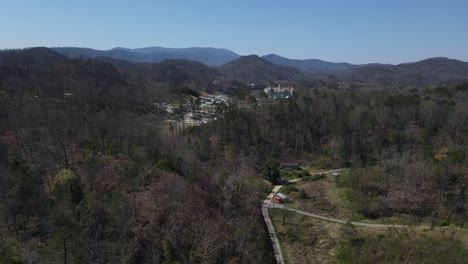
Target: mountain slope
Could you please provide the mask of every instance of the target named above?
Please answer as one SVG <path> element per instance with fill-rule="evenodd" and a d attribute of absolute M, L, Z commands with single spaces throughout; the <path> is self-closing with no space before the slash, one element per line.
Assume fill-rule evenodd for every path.
<path fill-rule="evenodd" d="M 9 50 L 0 51 L 0 65 L 20 65 L 24 66 L 31 65 L 41 65 L 62 64 L 68 62 L 68 58 L 50 49 L 42 47 L 36 47 L 36 48 Z"/>
<path fill-rule="evenodd" d="M 118 95 L 127 97 L 129 90 L 126 78 L 115 69 L 111 64 L 93 60 L 82 60 L 70 59 L 52 50 L 45 48 L 32 48 L 23 50 L 3 51 L 0 52 L 1 61 L 0 66 L 0 89 L 10 94 L 45 97 L 62 97 L 65 93 L 71 93 L 79 97 L 85 97 Z"/>
<path fill-rule="evenodd" d="M 84 48 L 62 47 L 53 49 L 69 57 L 109 57 L 115 59 L 121 59 L 136 62 L 159 62 L 170 59 L 183 59 L 201 62 L 211 66 L 221 65 L 238 58 L 239 55 L 231 51 L 225 49 L 207 48 L 186 48 L 178 49 L 174 48 L 152 47 L 132 49 L 124 48 L 116 48 L 109 50 L 99 50 Z"/>
<path fill-rule="evenodd" d="M 340 75 L 341 78 L 347 81 L 375 85 L 390 87 L 407 86 L 417 86 L 432 85 L 450 82 L 456 82 L 468 80 L 468 63 L 456 60 L 444 58 L 433 58 L 415 62 L 396 65 L 380 64 L 371 64 L 355 68 L 346 73 Z"/>
<path fill-rule="evenodd" d="M 347 63 L 334 63 L 320 60 L 316 59 L 309 59 L 303 60 L 291 59 L 272 54 L 261 57 L 273 63 L 277 64 L 296 68 L 309 73 L 336 73 L 346 71 L 356 67 L 359 65 L 355 65 Z"/>
<path fill-rule="evenodd" d="M 231 78 L 243 80 L 249 82 L 279 81 L 282 80 L 293 80 L 297 79 L 308 78 L 308 76 L 304 73 L 295 68 L 275 64 L 256 55 L 247 56 L 241 57 L 224 65 L 219 68 L 222 73 Z"/>

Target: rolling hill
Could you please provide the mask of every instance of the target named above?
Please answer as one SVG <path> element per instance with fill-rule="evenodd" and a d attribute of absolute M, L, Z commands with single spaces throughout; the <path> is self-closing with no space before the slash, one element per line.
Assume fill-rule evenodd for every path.
<path fill-rule="evenodd" d="M 271 54 L 261 57 L 273 63 L 286 66 L 293 67 L 312 74 L 324 74 L 337 73 L 346 71 L 355 68 L 360 66 L 347 63 L 334 63 L 320 60 L 316 59 L 309 59 L 303 60 L 291 59 L 279 56 L 275 54 Z"/>
<path fill-rule="evenodd" d="M 271 62 L 256 55 L 251 55 L 242 57 L 219 67 L 221 73 L 222 73 L 228 77 L 235 79 L 243 80 L 249 82 L 281 81 L 288 81 L 300 79 L 309 78 L 307 74 L 302 72 L 296 68 L 279 65 Z"/>
<path fill-rule="evenodd" d="M 354 68 L 347 72 L 340 75 L 340 78 L 349 82 L 359 83 L 363 83 L 376 86 L 394 87 L 405 86 L 421 86 L 434 85 L 452 82 L 459 82 L 468 80 L 468 63 L 456 60 L 445 58 L 432 58 L 412 63 L 407 63 L 395 65 L 385 64 L 371 64 Z"/>
<path fill-rule="evenodd" d="M 61 97 L 65 92 L 84 97 L 100 95 L 105 96 L 116 95 L 127 96 L 127 94 L 122 95 L 123 91 L 128 92 L 128 84 L 126 78 L 115 69 L 111 64 L 95 60 L 70 59 L 48 48 L 32 48 L 28 49 L 0 51 L 0 90 L 6 91 L 10 94 L 34 96 Z"/>
<path fill-rule="evenodd" d="M 180 84 L 190 85 L 194 88 L 202 89 L 208 87 L 214 79 L 222 78 L 221 73 L 215 68 L 211 67 L 199 62 L 187 60 L 179 59 L 166 60 L 159 63 L 142 63 L 113 59 L 106 57 L 99 57 L 95 59 L 97 60 L 110 63 L 120 72 L 132 75 L 151 84 L 164 83 L 175 85 L 182 85 Z"/>
<path fill-rule="evenodd" d="M 50 49 L 42 47 L 37 47 L 33 48 L 27 49 L 3 50 L 0 50 L 0 66 L 7 66 L 20 65 L 24 66 L 31 65 L 48 65 L 63 64 L 68 62 L 70 60 L 68 58 Z"/>

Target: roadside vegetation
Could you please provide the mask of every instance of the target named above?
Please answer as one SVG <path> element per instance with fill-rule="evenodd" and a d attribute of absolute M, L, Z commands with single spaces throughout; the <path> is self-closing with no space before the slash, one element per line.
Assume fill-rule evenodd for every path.
<path fill-rule="evenodd" d="M 400 228 L 377 228 L 354 227 L 350 225 L 337 224 L 304 216 L 279 209 L 274 209 L 270 212 L 282 249 L 286 263 L 401 263 L 465 263 L 468 256 L 468 232 L 464 230 L 446 229 L 442 228 L 436 229 L 414 227 Z"/>
<path fill-rule="evenodd" d="M 279 209 L 272 209 L 270 213 L 281 246 L 283 251 L 283 255 L 286 263 L 294 264 L 295 263 L 333 263 L 335 251 L 337 250 L 337 239 L 339 239 L 339 229 L 340 225 L 326 222 L 303 216 Z"/>
<path fill-rule="evenodd" d="M 298 170 L 293 170 L 281 169 L 280 171 L 280 175 L 281 179 L 285 180 L 289 180 L 301 178 L 304 178 L 310 175 L 309 171 L 301 168 L 296 169 Z"/>
<path fill-rule="evenodd" d="M 361 264 L 368 263 L 426 263 L 430 264 L 447 263 L 465 263 L 468 258 L 468 245 L 464 244 L 459 240 L 454 237 L 453 233 L 443 230 L 433 231 L 419 231 L 412 229 L 390 228 L 386 230 L 364 230 L 355 230 L 355 228 L 347 226 L 343 226 L 341 231 L 342 237 L 336 253 L 336 263 L 357 263 Z"/>
<path fill-rule="evenodd" d="M 407 227 L 369 228 L 336 224 L 304 216 L 280 209 L 275 210 L 271 213 L 287 263 L 465 263 L 468 258 L 468 230 L 459 228 L 464 224 L 452 223 L 446 219 L 442 219 L 432 216 L 428 216 L 424 219 L 408 213 L 395 213 L 388 216 L 367 217 L 362 213 L 373 206 L 373 197 L 356 197 L 355 191 L 350 187 L 350 183 L 352 170 L 347 170 L 342 172 L 338 179 L 331 175 L 315 174 L 321 176 L 317 181 L 298 181 L 281 188 L 280 192 L 288 194 L 290 198 L 284 205 L 325 216 L 353 221 L 376 223 L 405 225 Z M 321 240 L 321 244 L 314 244 L 317 240 Z"/>

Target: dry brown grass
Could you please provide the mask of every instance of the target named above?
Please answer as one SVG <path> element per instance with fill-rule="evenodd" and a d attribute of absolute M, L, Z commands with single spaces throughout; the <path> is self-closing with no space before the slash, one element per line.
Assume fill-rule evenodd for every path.
<path fill-rule="evenodd" d="M 275 226 L 283 251 L 287 263 L 333 263 L 335 251 L 340 234 L 339 229 L 340 225 L 314 219 L 291 213 L 281 210 L 271 210 L 272 220 Z"/>

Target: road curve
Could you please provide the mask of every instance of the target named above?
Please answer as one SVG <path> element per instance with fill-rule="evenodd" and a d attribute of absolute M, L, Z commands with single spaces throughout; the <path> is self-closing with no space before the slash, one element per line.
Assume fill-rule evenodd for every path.
<path fill-rule="evenodd" d="M 354 226 L 358 226 L 374 228 L 391 227 L 404 227 L 404 225 L 380 224 L 374 224 L 358 222 L 354 222 L 350 221 L 337 219 L 319 215 L 307 212 L 300 210 L 287 207 L 281 204 L 275 204 L 272 200 L 267 198 L 264 202 L 263 207 L 267 206 L 270 208 L 281 209 L 297 213 L 303 215 L 327 221 L 332 222 L 343 224 L 350 224 Z M 321 172 L 311 174 L 313 175 L 322 174 L 329 174 L 335 172 L 339 172 L 345 170 L 343 167 L 342 169 L 338 169 Z M 282 186 L 275 186 L 275 187 L 270 195 L 274 196 L 274 193 L 278 192 Z M 288 182 L 297 182 L 303 179 L 299 178 L 297 179 L 291 180 Z"/>
<path fill-rule="evenodd" d="M 275 258 L 278 264 L 285 264 L 284 259 L 278 239 L 273 225 L 270 218 L 268 210 L 270 208 L 281 209 L 291 211 L 300 214 L 323 220 L 343 224 L 349 223 L 355 226 L 372 227 L 385 227 L 396 226 L 394 225 L 372 224 L 356 222 L 350 222 L 346 221 L 318 215 L 295 209 L 286 207 L 280 204 L 274 204 L 273 200 L 274 196 L 283 186 L 282 185 L 276 185 L 273 189 L 271 193 L 267 196 L 262 205 L 262 215 L 267 228 L 274 252 Z M 336 169 L 312 174 L 312 175 L 321 174 L 327 174 L 342 171 L 346 169 Z M 300 178 L 289 181 L 292 182 L 296 182 L 301 180 Z"/>
<path fill-rule="evenodd" d="M 315 218 L 327 221 L 332 222 L 343 224 L 350 224 L 356 226 L 368 227 L 372 228 L 393 227 L 404 227 L 401 225 L 394 225 L 378 224 L 374 224 L 358 222 L 351 222 L 344 220 L 337 219 L 314 214 L 299 210 L 287 207 L 283 205 L 277 204 L 270 204 L 269 206 L 270 208 L 281 209 L 293 212 Z"/>

